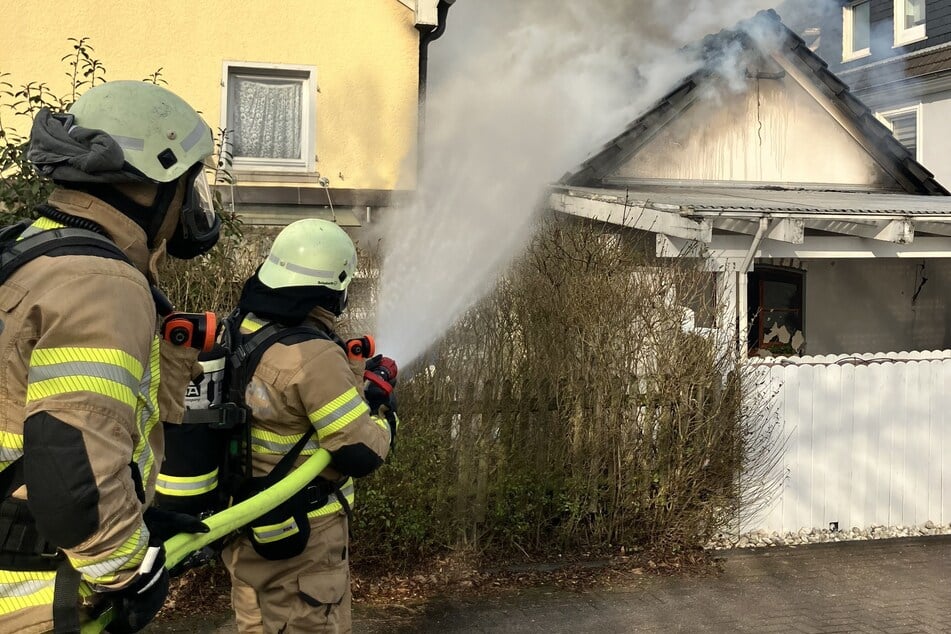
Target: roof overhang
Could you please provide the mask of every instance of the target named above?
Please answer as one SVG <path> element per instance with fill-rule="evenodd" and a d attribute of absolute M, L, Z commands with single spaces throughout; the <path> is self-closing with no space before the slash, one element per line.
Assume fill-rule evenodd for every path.
<path fill-rule="evenodd" d="M 645 186 L 639 189 L 585 188 L 555 185 L 550 194 L 549 205 L 555 211 L 656 234 L 657 255 L 667 257 L 690 255 L 710 256 L 714 268 L 721 270 L 738 259 L 748 265 L 751 258 L 800 258 L 951 257 L 951 197 L 884 193 L 741 188 L 721 188 L 701 186 Z"/>

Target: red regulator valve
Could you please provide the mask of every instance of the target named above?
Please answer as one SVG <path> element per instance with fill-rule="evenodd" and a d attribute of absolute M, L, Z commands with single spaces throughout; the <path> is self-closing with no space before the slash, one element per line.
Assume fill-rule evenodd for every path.
<path fill-rule="evenodd" d="M 203 352 L 211 351 L 215 343 L 215 338 L 217 330 L 217 320 L 214 312 L 194 313 L 172 312 L 163 319 L 161 327 L 161 336 L 167 341 L 176 346 L 187 346 Z"/>
<path fill-rule="evenodd" d="M 365 336 L 347 340 L 345 344 L 348 357 L 352 360 L 369 359 L 373 357 L 375 353 L 375 341 L 369 334 Z"/>

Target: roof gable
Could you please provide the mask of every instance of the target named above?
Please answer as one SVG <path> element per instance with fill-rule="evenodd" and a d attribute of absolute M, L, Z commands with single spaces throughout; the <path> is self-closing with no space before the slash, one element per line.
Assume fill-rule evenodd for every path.
<path fill-rule="evenodd" d="M 678 86 L 588 160 L 561 179 L 564 184 L 583 186 L 618 186 L 636 181 L 697 182 L 824 189 L 850 188 L 941 195 L 949 194 L 933 177 L 848 90 L 798 36 L 783 25 L 775 11 L 764 11 L 732 30 L 706 37 L 700 44 L 704 67 L 684 79 Z"/>

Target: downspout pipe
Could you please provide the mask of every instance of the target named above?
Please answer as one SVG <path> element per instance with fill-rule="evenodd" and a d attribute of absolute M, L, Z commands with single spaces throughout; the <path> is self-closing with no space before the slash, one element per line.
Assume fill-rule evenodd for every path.
<path fill-rule="evenodd" d="M 415 26 L 420 33 L 418 63 L 418 90 L 417 145 L 417 182 L 422 171 L 423 161 L 423 146 L 426 112 L 426 104 L 428 69 L 428 48 L 430 43 L 442 36 L 446 29 L 447 18 L 450 7 L 454 4 L 455 0 L 441 0 L 437 6 L 437 22 L 436 26 L 419 24 Z"/>

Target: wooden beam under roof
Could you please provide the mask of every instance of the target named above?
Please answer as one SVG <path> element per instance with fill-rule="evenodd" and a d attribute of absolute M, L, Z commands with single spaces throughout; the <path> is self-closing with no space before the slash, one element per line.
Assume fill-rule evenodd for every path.
<path fill-rule="evenodd" d="M 685 239 L 708 243 L 712 238 L 712 228 L 709 222 L 703 220 L 699 221 L 684 217 L 671 210 L 660 210 L 652 208 L 649 201 L 602 200 L 572 193 L 552 192 L 549 199 L 550 209 L 571 215 L 597 220 L 631 228 Z"/>
<path fill-rule="evenodd" d="M 764 234 L 764 238 L 797 244 L 801 244 L 804 238 L 805 221 L 801 219 L 783 218 L 773 219 L 770 229 Z M 756 235 L 759 228 L 759 222 L 755 220 L 719 216 L 712 220 L 713 227 L 719 230 L 750 235 Z"/>
<path fill-rule="evenodd" d="M 805 226 L 810 229 L 822 230 L 827 232 L 894 243 L 906 244 L 914 241 L 915 223 L 910 220 L 853 221 L 837 219 L 826 219 L 810 218 L 805 220 Z"/>

